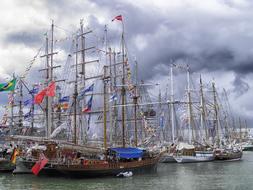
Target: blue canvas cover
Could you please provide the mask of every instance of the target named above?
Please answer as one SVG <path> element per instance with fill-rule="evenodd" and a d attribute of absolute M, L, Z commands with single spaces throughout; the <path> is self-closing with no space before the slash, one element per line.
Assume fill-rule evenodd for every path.
<path fill-rule="evenodd" d="M 129 147 L 127 148 L 110 148 L 111 151 L 116 152 L 116 156 L 120 158 L 130 159 L 131 158 L 139 158 L 143 156 L 143 150 L 141 149 Z"/>

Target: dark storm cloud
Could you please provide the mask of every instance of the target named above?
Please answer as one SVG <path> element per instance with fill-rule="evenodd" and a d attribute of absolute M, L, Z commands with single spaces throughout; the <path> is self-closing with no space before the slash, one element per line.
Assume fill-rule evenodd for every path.
<path fill-rule="evenodd" d="M 40 45 L 42 40 L 43 34 L 42 35 L 41 31 L 29 31 L 28 29 L 25 31 L 21 31 L 9 33 L 4 40 L 9 43 L 14 44 L 19 44 L 21 43 L 27 46 L 38 46 L 39 43 Z"/>
<path fill-rule="evenodd" d="M 154 8 L 146 9 L 142 9 L 132 4 L 115 1 L 102 1 L 98 0 L 94 2 L 99 6 L 108 8 L 114 15 L 123 14 L 125 18 L 126 26 L 126 35 L 130 42 L 132 50 L 137 56 L 142 71 L 141 76 L 144 80 L 152 78 L 153 74 L 160 67 L 157 65 L 168 65 L 171 59 L 176 60 L 180 60 L 184 59 L 188 61 L 193 71 L 200 71 L 204 69 L 211 71 L 232 71 L 239 75 L 253 72 L 253 67 L 250 60 L 245 60 L 245 56 L 251 57 L 251 52 L 249 48 L 253 39 L 250 34 L 251 30 L 244 25 L 251 23 L 250 19 L 245 17 L 244 12 L 250 11 L 249 8 L 242 8 L 229 1 L 221 1 L 220 3 L 224 8 L 224 15 L 206 13 L 198 10 L 184 10 L 172 11 L 165 15 L 160 14 L 160 11 Z M 144 41 L 148 44 L 144 49 L 138 49 L 132 40 L 138 35 L 142 35 Z M 238 15 L 226 16 L 226 11 L 239 11 Z M 162 75 L 167 73 L 160 70 Z"/>
<path fill-rule="evenodd" d="M 242 78 L 237 75 L 233 82 L 234 89 L 233 90 L 236 95 L 236 96 L 240 96 L 246 93 L 247 91 L 248 93 L 249 88 L 250 88 L 248 83 L 245 82 Z"/>

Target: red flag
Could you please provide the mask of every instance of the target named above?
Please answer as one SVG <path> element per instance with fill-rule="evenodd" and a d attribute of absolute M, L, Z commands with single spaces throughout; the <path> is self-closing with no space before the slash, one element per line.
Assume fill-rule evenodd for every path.
<path fill-rule="evenodd" d="M 38 175 L 41 169 L 43 169 L 46 164 L 47 164 L 48 160 L 44 155 L 43 153 L 41 154 L 40 155 L 39 161 L 37 161 L 35 165 L 32 167 L 31 171 L 36 175 Z"/>
<path fill-rule="evenodd" d="M 35 95 L 34 99 L 34 103 L 37 104 L 41 104 L 47 92 L 47 89 L 44 89 L 41 91 L 36 95 Z"/>
<path fill-rule="evenodd" d="M 47 88 L 47 90 L 46 95 L 49 96 L 55 96 L 55 90 L 56 88 L 55 83 L 56 82 L 52 81 Z"/>
<path fill-rule="evenodd" d="M 113 21 L 116 20 L 122 21 L 123 19 L 122 15 L 117 15 L 119 16 L 113 17 L 115 18 L 111 20 Z"/>

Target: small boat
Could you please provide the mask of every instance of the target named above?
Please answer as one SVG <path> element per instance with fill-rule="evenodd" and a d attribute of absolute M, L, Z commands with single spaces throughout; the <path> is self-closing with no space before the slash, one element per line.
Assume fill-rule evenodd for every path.
<path fill-rule="evenodd" d="M 204 162 L 213 161 L 215 157 L 214 156 L 213 151 L 195 151 L 190 155 L 178 155 L 174 156 L 174 159 L 179 163 L 189 163 L 200 162 Z"/>
<path fill-rule="evenodd" d="M 214 152 L 211 150 L 196 150 L 196 149 L 193 145 L 185 144 L 187 143 L 182 143 L 178 146 L 176 154 L 174 155 L 174 159 L 179 163 L 189 163 L 200 162 L 204 162 L 213 161 L 215 157 L 214 156 Z"/>
<path fill-rule="evenodd" d="M 253 144 L 249 142 L 247 143 L 242 144 L 242 150 L 245 151 L 253 151 Z"/>
<path fill-rule="evenodd" d="M 242 150 L 233 148 L 234 149 L 216 149 L 215 152 L 215 160 L 230 161 L 236 161 L 241 160 L 241 158 L 243 154 Z"/>
<path fill-rule="evenodd" d="M 133 176 L 133 172 L 129 171 L 130 172 L 121 172 L 115 176 L 119 177 L 129 177 Z"/>

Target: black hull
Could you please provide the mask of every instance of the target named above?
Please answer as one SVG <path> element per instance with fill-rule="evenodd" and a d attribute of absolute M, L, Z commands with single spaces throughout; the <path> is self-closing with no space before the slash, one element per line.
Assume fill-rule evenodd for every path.
<path fill-rule="evenodd" d="M 91 178 L 102 177 L 111 176 L 115 176 L 121 172 L 129 172 L 129 171 L 133 172 L 134 175 L 139 174 L 143 174 L 147 173 L 156 172 L 157 166 L 156 164 L 151 164 L 153 165 L 148 165 L 140 167 L 121 168 L 110 169 L 98 170 L 80 170 L 68 169 L 64 169 L 58 170 L 62 175 L 70 177 L 79 178 Z"/>
<path fill-rule="evenodd" d="M 15 169 L 15 165 L 14 165 L 9 161 L 11 160 L 3 159 L 5 160 L 1 160 L 0 163 L 0 172 L 11 172 Z"/>
<path fill-rule="evenodd" d="M 87 168 L 83 166 L 79 165 L 72 166 L 55 164 L 48 164 L 39 172 L 39 176 L 65 177 L 76 178 L 94 178 L 98 177 L 115 176 L 121 172 L 125 172 L 132 171 L 134 175 L 139 174 L 143 174 L 147 173 L 156 172 L 158 159 L 156 159 L 151 162 L 147 164 L 147 163 L 142 165 L 126 167 L 122 168 L 119 165 L 121 164 L 113 165 L 113 164 L 103 169 L 101 168 L 97 168 L 96 166 L 92 167 L 92 166 Z M 36 162 L 28 161 L 22 161 L 25 166 L 30 170 Z"/>

